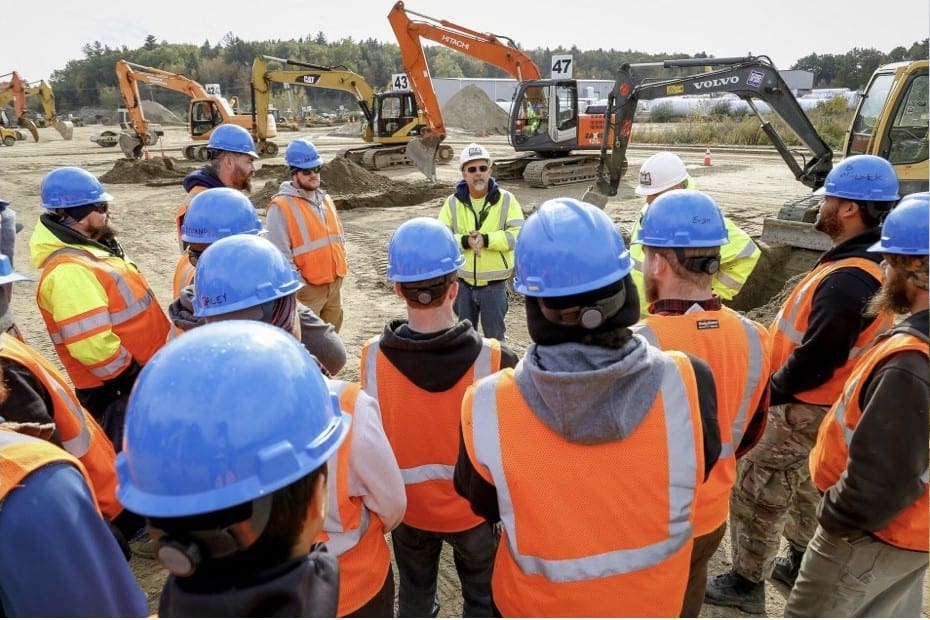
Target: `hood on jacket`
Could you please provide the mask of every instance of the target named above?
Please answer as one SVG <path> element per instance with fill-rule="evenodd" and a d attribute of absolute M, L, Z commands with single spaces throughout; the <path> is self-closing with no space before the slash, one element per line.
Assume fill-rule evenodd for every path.
<path fill-rule="evenodd" d="M 464 178 L 456 184 L 454 195 L 459 201 L 465 204 L 472 205 L 467 183 Z M 488 189 L 486 197 L 487 204 L 496 204 L 500 197 L 501 190 L 495 179 L 491 176 L 488 181 Z"/>
<path fill-rule="evenodd" d="M 666 365 L 674 363 L 658 349 L 650 345 L 640 336 L 634 335 L 629 342 L 617 350 L 575 343 L 566 343 L 550 346 L 531 345 L 515 370 L 515 378 L 521 394 L 540 420 L 568 441 L 579 444 L 594 445 L 624 439 L 635 431 L 654 403 Z"/>
<path fill-rule="evenodd" d="M 43 212 L 30 238 L 29 245 L 31 261 L 34 267 L 40 270 L 52 254 L 65 247 L 77 247 L 101 258 L 116 256 L 123 259 L 122 249 L 116 241 L 112 241 L 114 247 L 108 247 L 85 236 L 57 221 L 53 215 Z"/>
<path fill-rule="evenodd" d="M 207 188 L 225 187 L 212 164 L 208 164 L 198 169 L 187 174 L 182 181 L 182 185 L 185 191 L 189 192 L 193 187 L 200 186 Z"/>

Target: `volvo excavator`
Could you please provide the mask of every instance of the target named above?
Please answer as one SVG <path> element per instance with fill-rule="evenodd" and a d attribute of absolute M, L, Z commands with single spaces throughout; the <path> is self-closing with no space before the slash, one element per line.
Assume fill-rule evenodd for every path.
<path fill-rule="evenodd" d="M 723 92 L 732 93 L 747 103 L 761 123 L 761 127 L 798 181 L 814 190 L 822 186 L 832 167 L 834 153 L 818 133 L 769 58 L 764 55 L 751 57 L 683 59 L 621 65 L 608 98 L 596 180 L 583 199 L 603 207 L 608 197 L 616 195 L 620 181 L 627 171 L 626 154 L 638 101 L 676 95 L 697 95 Z M 901 195 L 928 189 L 928 60 L 887 64 L 876 70 L 862 95 L 846 138 L 844 155 L 871 154 L 886 158 L 894 165 L 901 184 Z M 819 196 L 807 194 L 783 205 L 777 216 L 765 218 L 761 239 L 765 242 L 821 251 L 831 247 L 830 238 L 813 228 L 819 206 Z M 646 83 L 638 83 L 631 72 L 636 67 L 657 67 L 667 68 L 710 67 L 709 71 Z M 806 153 L 788 147 L 771 124 L 761 114 L 753 100 L 763 101 L 787 124 L 806 148 Z"/>
<path fill-rule="evenodd" d="M 402 63 L 426 123 L 419 136 L 408 144 L 406 151 L 408 157 L 430 178 L 435 178 L 434 156 L 447 135 L 439 103 L 432 82 L 422 45 L 421 38 L 433 41 L 504 70 L 520 82 L 539 79 L 541 75 L 539 69 L 532 60 L 515 45 L 508 37 L 475 31 L 446 21 L 434 18 L 406 9 L 402 1 L 397 1 L 387 16 L 401 50 Z M 495 160 L 495 174 L 499 177 L 508 162 Z M 411 19 L 411 15 L 422 18 L 422 20 Z"/>
<path fill-rule="evenodd" d="M 13 102 L 15 120 L 18 125 L 29 131 L 35 141 L 38 142 L 39 136 L 37 125 L 30 117 L 30 112 L 27 106 L 27 96 L 38 96 L 42 105 L 46 123 L 56 129 L 63 138 L 67 140 L 73 139 L 73 123 L 59 119 L 56 112 L 53 89 L 44 79 L 37 84 L 27 84 L 17 72 L 13 70 L 9 82 L 0 82 L 0 107 Z"/>
<path fill-rule="evenodd" d="M 186 94 L 190 99 L 188 119 L 190 139 L 203 144 L 190 144 L 182 150 L 186 159 L 204 161 L 208 158 L 206 144 L 215 127 L 224 123 L 232 123 L 246 128 L 255 136 L 255 123 L 252 114 L 236 114 L 231 103 L 221 96 L 211 94 L 198 82 L 182 75 L 126 61 L 120 59 L 116 64 L 116 73 L 120 90 L 129 118 L 130 129 L 123 131 L 119 138 L 119 146 L 128 159 L 140 159 L 143 155 L 144 147 L 154 145 L 160 137 L 157 130 L 144 118 L 138 84 L 143 83 L 163 87 Z M 259 154 L 272 155 L 277 154 L 277 146 L 266 139 L 277 135 L 274 118 L 266 113 L 267 123 L 264 133 L 266 150 L 259 150 Z"/>
<path fill-rule="evenodd" d="M 256 134 L 259 147 L 264 143 L 266 130 L 262 120 L 264 110 L 270 109 L 272 83 L 298 84 L 306 87 L 339 90 L 349 93 L 355 98 L 365 119 L 361 134 L 362 139 L 371 145 L 344 150 L 341 155 L 368 169 L 379 170 L 413 163 L 405 153 L 406 146 L 416 137 L 425 126 L 424 118 L 417 108 L 413 94 L 408 90 L 394 90 L 377 93 L 362 76 L 342 66 L 324 66 L 265 55 L 255 57 L 252 67 L 252 94 L 256 118 Z M 455 156 L 452 148 L 443 144 L 435 154 L 435 162 L 448 163 Z M 268 62 L 280 63 L 283 68 L 269 69 Z"/>

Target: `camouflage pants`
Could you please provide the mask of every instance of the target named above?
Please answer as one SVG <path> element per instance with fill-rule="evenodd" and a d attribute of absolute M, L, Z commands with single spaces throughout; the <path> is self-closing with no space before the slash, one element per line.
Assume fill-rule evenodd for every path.
<path fill-rule="evenodd" d="M 770 407 L 768 412 L 767 425 L 760 442 L 738 462 L 736 479 L 730 499 L 730 530 L 733 568 L 745 578 L 758 582 L 771 577 L 774 558 L 778 552 L 783 534 L 794 549 L 803 551 L 817 528 L 816 509 L 821 497 L 811 481 L 808 458 L 827 408 L 806 404 L 794 403 Z"/>

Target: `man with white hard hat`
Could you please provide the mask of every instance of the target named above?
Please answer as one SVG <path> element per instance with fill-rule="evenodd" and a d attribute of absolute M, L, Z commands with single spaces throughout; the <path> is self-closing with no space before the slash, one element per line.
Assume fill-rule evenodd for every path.
<path fill-rule="evenodd" d="M 466 262 L 457 272 L 460 285 L 454 308 L 456 314 L 461 320 L 468 319 L 477 330 L 480 318 L 481 329 L 485 337 L 505 340 L 504 318 L 508 309 L 507 282 L 513 272 L 515 245 L 524 217 L 520 204 L 512 193 L 500 188 L 491 174 L 491 156 L 486 148 L 476 143 L 471 143 L 463 149 L 460 155 L 460 166 L 463 178 L 457 185 L 454 193 L 444 201 L 438 219 L 450 228 L 463 249 Z"/>
<path fill-rule="evenodd" d="M 761 255 L 761 251 L 751 238 L 730 219 L 723 217 L 730 242 L 720 247 L 721 256 L 719 269 L 712 279 L 712 291 L 723 300 L 733 299 L 748 279 Z M 640 168 L 639 182 L 634 191 L 637 195 L 645 197 L 646 202 L 630 233 L 632 241 L 637 238 L 641 222 L 650 204 L 661 194 L 674 189 L 696 189 L 696 184 L 688 174 L 684 163 L 676 154 L 662 150 L 648 158 Z M 642 264 L 644 256 L 642 246 L 632 244 L 630 251 L 634 264 L 632 275 L 637 286 L 641 291 L 643 286 Z M 641 312 L 649 314 L 649 305 L 644 294 L 641 299 Z"/>

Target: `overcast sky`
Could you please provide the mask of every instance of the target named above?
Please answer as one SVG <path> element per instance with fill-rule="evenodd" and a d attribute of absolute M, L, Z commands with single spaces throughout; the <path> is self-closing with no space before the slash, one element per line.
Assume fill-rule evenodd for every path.
<path fill-rule="evenodd" d="M 707 53 L 717 57 L 767 54 L 778 68 L 786 68 L 808 54 L 845 53 L 854 47 L 875 48 L 883 52 L 927 38 L 930 27 L 930 3 L 926 0 L 685 0 L 579 0 L 555 2 L 550 0 L 464 0 L 456 2 L 429 0 L 407 0 L 407 9 L 478 31 L 508 36 L 523 48 L 575 46 L 583 50 L 603 48 L 658 53 Z M 139 48 L 149 34 L 170 43 L 217 44 L 228 31 L 247 41 L 300 38 L 323 31 L 330 42 L 349 37 L 358 41 L 371 38 L 385 42 L 396 41 L 386 17 L 393 4 L 390 0 L 280 0 L 264 1 L 158 0 L 74 0 L 43 5 L 21 0 L 6 0 L 0 10 L 4 33 L 0 39 L 0 75 L 16 70 L 29 82 L 49 78 L 53 70 L 64 68 L 68 60 L 83 60 L 82 46 L 98 41 L 113 48 Z"/>

